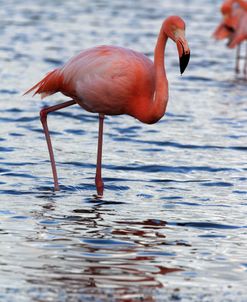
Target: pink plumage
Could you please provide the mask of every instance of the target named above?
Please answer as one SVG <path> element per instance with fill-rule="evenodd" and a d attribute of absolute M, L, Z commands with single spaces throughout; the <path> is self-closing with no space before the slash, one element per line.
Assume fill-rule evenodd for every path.
<path fill-rule="evenodd" d="M 70 106 L 77 103 L 87 111 L 99 114 L 99 130 L 98 151 L 96 173 L 96 185 L 98 196 L 103 196 L 103 182 L 101 176 L 102 141 L 103 129 L 103 123 L 104 115 L 114 115 L 127 114 L 136 118 L 142 122 L 149 124 L 157 122 L 165 113 L 168 100 L 168 82 L 166 76 L 164 61 L 165 46 L 168 38 L 170 38 L 176 43 L 180 61 L 180 70 L 182 74 L 189 62 L 190 52 L 187 41 L 185 38 L 185 23 L 179 16 L 170 16 L 163 22 L 155 49 L 154 54 L 154 63 L 144 54 L 129 49 L 113 46 L 99 46 L 83 51 L 71 59 L 63 66 L 52 71 L 25 93 L 33 92 L 39 94 L 43 97 L 59 92 L 73 99 L 61 104 L 42 109 L 40 114 L 45 133 L 52 166 L 55 190 L 59 190 L 55 161 L 48 128 L 47 123 L 47 114 L 54 111 Z"/>
<path fill-rule="evenodd" d="M 235 69 L 238 74 L 240 70 L 240 57 L 241 59 L 240 50 L 240 46 L 243 41 L 247 39 L 247 3 L 242 0 L 225 0 L 221 7 L 221 12 L 223 16 L 222 20 L 214 32 L 213 35 L 216 40 L 228 39 L 227 48 L 233 48 L 237 47 L 236 65 Z M 247 53 L 245 57 L 244 69 L 244 73 L 247 78 Z"/>

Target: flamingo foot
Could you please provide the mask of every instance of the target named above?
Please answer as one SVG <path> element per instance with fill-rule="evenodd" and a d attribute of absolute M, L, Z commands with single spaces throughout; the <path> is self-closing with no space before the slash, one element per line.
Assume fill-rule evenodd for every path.
<path fill-rule="evenodd" d="M 54 190 L 55 192 L 60 191 L 60 188 L 58 184 L 54 184 Z"/>
<path fill-rule="evenodd" d="M 93 197 L 98 200 L 98 199 L 102 199 L 103 197 L 103 195 L 93 194 Z"/>
<path fill-rule="evenodd" d="M 97 198 L 102 198 L 103 196 L 104 188 L 104 184 L 102 180 L 101 179 L 99 180 L 96 179 L 95 183 L 96 183 L 97 194 Z"/>

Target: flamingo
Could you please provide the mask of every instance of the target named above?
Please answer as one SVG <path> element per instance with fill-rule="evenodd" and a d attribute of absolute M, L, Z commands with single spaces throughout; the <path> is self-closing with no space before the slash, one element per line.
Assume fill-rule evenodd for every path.
<path fill-rule="evenodd" d="M 236 73 L 240 73 L 240 68 L 239 68 L 241 56 L 240 55 L 240 46 L 243 41 L 247 39 L 247 3 L 242 0 L 225 0 L 221 7 L 221 11 L 223 16 L 223 19 L 213 34 L 214 38 L 218 40 L 228 38 L 228 42 L 227 45 L 229 48 L 233 48 L 237 47 L 236 58 L 236 62 L 235 69 Z M 247 76 L 247 48 L 246 53 L 244 67 L 244 75 Z"/>
<path fill-rule="evenodd" d="M 247 44 L 246 46 L 246 50 L 245 57 L 241 57 L 241 53 L 240 51 L 241 45 L 246 39 L 247 41 L 247 2 L 240 2 L 236 0 L 234 0 L 232 5 L 233 7 L 233 25 L 235 29 L 234 33 L 230 36 L 229 40 L 228 45 L 229 48 L 233 48 L 237 47 L 236 64 L 236 65 L 235 69 L 238 74 L 240 71 L 240 59 L 242 58 L 244 59 L 244 63 L 243 72 L 246 78 L 247 78 Z M 234 2 L 238 3 L 240 5 L 234 5 Z M 226 17 L 226 22 L 227 24 L 228 20 Z"/>
<path fill-rule="evenodd" d="M 152 124 L 160 120 L 165 114 L 168 101 L 168 83 L 165 70 L 164 55 L 165 48 L 168 38 L 175 42 L 180 60 L 180 72 L 183 73 L 187 66 L 190 58 L 190 50 L 185 35 L 185 22 L 178 16 L 170 16 L 163 21 L 154 52 L 154 63 L 143 54 L 130 49 L 114 46 L 98 46 L 83 51 L 69 60 L 65 65 L 50 72 L 39 82 L 24 93 L 27 94 L 32 91 L 36 94 L 40 94 L 42 98 L 53 94 L 59 92 L 72 99 L 60 104 L 44 108 L 40 112 L 40 117 L 43 127 L 48 147 L 54 182 L 54 190 L 58 192 L 59 186 L 57 172 L 51 140 L 47 123 L 47 115 L 50 113 L 72 105 L 77 104 L 87 111 L 99 114 L 99 121 L 98 144 L 95 183 L 97 191 L 97 197 L 103 197 L 104 185 L 101 174 L 103 134 L 103 125 L 105 115 L 117 115 L 126 114 L 135 118 L 143 123 Z"/>

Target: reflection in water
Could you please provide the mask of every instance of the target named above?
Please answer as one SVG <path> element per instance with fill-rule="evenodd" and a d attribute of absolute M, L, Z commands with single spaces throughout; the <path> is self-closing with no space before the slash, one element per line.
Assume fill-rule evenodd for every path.
<path fill-rule="evenodd" d="M 46 250 L 56 250 L 56 253 L 41 255 L 39 261 L 43 264 L 41 274 L 28 274 L 25 281 L 32 284 L 32 295 L 42 295 L 42 288 L 58 294 L 62 289 L 64 296 L 71 296 L 75 292 L 85 298 L 91 295 L 103 298 L 105 293 L 113 294 L 113 290 L 118 301 L 133 301 L 137 298 L 146 301 L 155 301 L 157 290 L 163 288 L 166 284 L 158 279 L 172 273 L 184 271 L 182 267 L 170 267 L 164 258 L 170 254 L 156 248 L 160 245 L 165 245 L 165 234 L 159 233 L 159 230 L 165 231 L 166 225 L 165 221 L 150 219 L 143 221 L 118 221 L 114 227 L 109 227 L 104 218 L 105 215 L 110 216 L 114 215 L 115 210 L 107 210 L 100 204 L 94 206 L 90 209 L 74 209 L 74 215 L 54 218 L 51 215 L 55 208 L 50 202 L 42 205 L 43 211 L 38 213 L 43 229 L 36 238 L 30 238 L 30 242 Z M 70 229 L 68 239 L 66 232 L 61 232 L 61 230 Z M 59 222 L 59 227 L 54 228 L 54 221 Z M 86 231 L 87 236 L 81 237 L 82 230 Z M 162 264 L 155 258 L 163 258 Z"/>

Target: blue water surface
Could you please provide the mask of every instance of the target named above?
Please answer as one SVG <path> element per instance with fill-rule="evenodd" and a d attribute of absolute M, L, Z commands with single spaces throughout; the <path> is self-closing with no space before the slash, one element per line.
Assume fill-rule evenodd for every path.
<path fill-rule="evenodd" d="M 246 81 L 234 74 L 235 50 L 226 49 L 225 42 L 215 42 L 210 36 L 220 20 L 219 8 L 222 1 L 204 0 L 168 1 L 126 0 L 61 1 L 35 0 L 0 1 L 0 62 L 0 162 L 0 301 L 8 302 L 49 301 L 126 301 L 206 301 L 229 302 L 246 301 L 247 291 L 247 224 L 246 220 L 247 210 L 247 114 Z M 43 100 L 21 95 L 51 70 L 59 66 L 82 49 L 102 44 L 112 44 L 132 48 L 152 58 L 158 32 L 164 18 L 175 13 L 185 19 L 187 36 L 191 50 L 191 61 L 184 75 L 180 77 L 176 46 L 169 41 L 166 51 L 166 66 L 170 89 L 170 97 L 166 116 L 155 125 L 145 125 L 128 116 L 107 117 L 105 125 L 103 164 L 103 175 L 105 183 L 105 196 L 101 200 L 93 198 L 98 124 L 97 116 L 82 110 L 78 105 L 49 116 L 49 121 L 62 191 L 54 193 L 51 170 L 44 136 L 39 119 L 39 108 L 65 101 L 65 97 L 59 94 Z"/>

